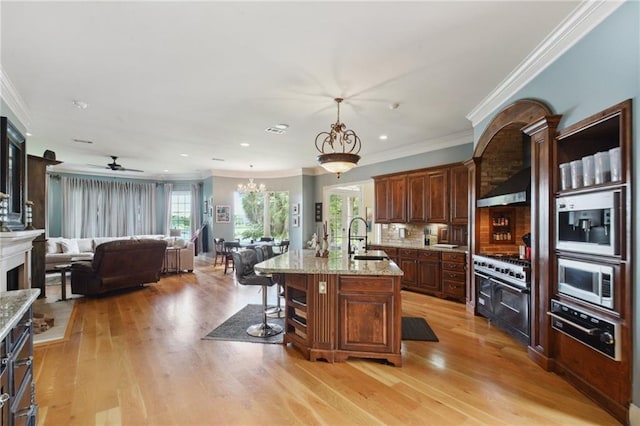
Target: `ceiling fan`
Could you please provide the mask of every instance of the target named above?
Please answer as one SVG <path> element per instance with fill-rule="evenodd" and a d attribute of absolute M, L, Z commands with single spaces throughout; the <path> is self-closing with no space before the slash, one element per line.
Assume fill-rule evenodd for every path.
<path fill-rule="evenodd" d="M 115 171 L 120 171 L 139 172 L 143 172 L 143 170 L 134 169 L 126 168 L 121 165 L 117 163 L 117 156 L 109 156 L 111 157 L 113 161 L 112 162 L 107 164 L 104 168 L 109 169 Z M 98 167 L 103 168 L 102 166 L 91 165 L 94 167 Z"/>

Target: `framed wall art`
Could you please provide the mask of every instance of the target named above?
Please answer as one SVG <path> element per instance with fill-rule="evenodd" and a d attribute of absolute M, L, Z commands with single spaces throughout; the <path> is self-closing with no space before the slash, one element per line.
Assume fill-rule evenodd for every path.
<path fill-rule="evenodd" d="M 320 201 L 319 203 L 315 203 L 315 222 L 322 222 L 322 204 Z"/>
<path fill-rule="evenodd" d="M 215 212 L 215 219 L 216 223 L 230 223 L 231 221 L 231 214 L 230 209 L 232 208 L 228 205 L 216 205 Z"/>

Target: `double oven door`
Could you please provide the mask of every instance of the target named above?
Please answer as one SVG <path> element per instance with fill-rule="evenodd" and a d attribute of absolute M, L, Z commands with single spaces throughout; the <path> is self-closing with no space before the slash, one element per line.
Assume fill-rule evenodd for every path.
<path fill-rule="evenodd" d="M 497 326 L 525 344 L 529 344 L 530 329 L 529 320 L 530 296 L 528 288 L 519 287 L 503 281 L 482 272 L 475 271 L 476 287 L 478 292 L 477 299 L 477 312 L 487 318 Z"/>

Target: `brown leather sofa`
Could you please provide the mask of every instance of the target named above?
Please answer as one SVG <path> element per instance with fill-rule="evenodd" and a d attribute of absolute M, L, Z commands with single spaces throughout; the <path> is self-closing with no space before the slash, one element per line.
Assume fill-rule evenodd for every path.
<path fill-rule="evenodd" d="M 93 259 L 89 261 L 82 261 L 73 263 L 71 269 L 71 286 L 73 294 L 96 295 L 119 289 L 138 286 L 147 283 L 159 281 L 167 244 L 165 240 L 137 239 L 119 240 L 103 243 L 96 247 Z"/>

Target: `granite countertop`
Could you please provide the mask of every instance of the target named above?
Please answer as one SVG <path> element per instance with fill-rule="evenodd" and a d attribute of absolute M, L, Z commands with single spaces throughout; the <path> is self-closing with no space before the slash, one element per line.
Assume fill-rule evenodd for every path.
<path fill-rule="evenodd" d="M 0 292 L 0 340 L 4 340 L 11 330 L 17 325 L 19 321 L 40 294 L 40 289 L 24 289 L 2 292 Z"/>
<path fill-rule="evenodd" d="M 441 247 L 435 246 L 427 246 L 421 243 L 411 242 L 402 243 L 400 242 L 387 242 L 385 243 L 372 243 L 369 245 L 376 246 L 381 246 L 399 248 L 405 248 L 427 250 L 434 250 L 448 252 L 468 253 L 468 246 L 458 246 L 454 248 Z"/>
<path fill-rule="evenodd" d="M 257 264 L 253 268 L 260 273 L 297 273 L 314 274 L 318 273 L 348 275 L 374 275 L 401 276 L 404 272 L 391 260 L 351 260 L 351 256 L 341 251 L 330 251 L 328 258 L 316 257 L 313 250 L 304 250 L 296 249 Z M 365 254 L 388 257 L 384 251 L 376 250 L 369 250 Z"/>

